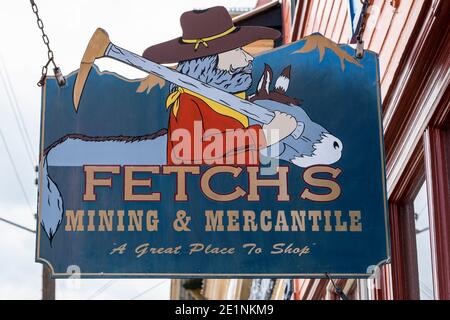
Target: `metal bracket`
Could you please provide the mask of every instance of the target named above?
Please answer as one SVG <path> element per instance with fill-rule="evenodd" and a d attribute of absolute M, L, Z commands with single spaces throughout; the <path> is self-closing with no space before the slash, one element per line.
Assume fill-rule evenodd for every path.
<path fill-rule="evenodd" d="M 356 58 L 358 59 L 362 59 L 364 56 L 364 42 L 361 37 L 358 37 L 356 47 Z"/>
<path fill-rule="evenodd" d="M 63 76 L 60 68 L 58 67 L 53 68 L 54 72 L 57 82 L 59 86 L 64 86 L 66 84 L 66 80 L 64 76 Z"/>
<path fill-rule="evenodd" d="M 366 26 L 366 21 L 368 13 L 368 10 L 371 3 L 369 0 L 361 0 L 361 1 L 363 5 L 362 10 L 360 16 L 360 20 L 357 29 L 354 31 L 358 31 L 353 36 L 351 43 L 355 43 L 356 41 L 356 50 L 355 55 L 357 59 L 362 59 L 364 56 L 364 45 L 363 36 Z"/>

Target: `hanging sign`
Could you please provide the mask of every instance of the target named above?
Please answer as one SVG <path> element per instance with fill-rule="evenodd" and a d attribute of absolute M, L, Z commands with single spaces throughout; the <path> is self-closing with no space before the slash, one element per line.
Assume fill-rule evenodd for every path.
<path fill-rule="evenodd" d="M 183 37 L 150 47 L 140 56 L 112 43 L 105 31 L 97 29 L 88 45 L 79 70 L 67 76 L 67 84 L 60 88 L 54 78 L 48 78 L 42 92 L 42 113 L 36 261 L 50 265 L 54 277 L 70 277 L 75 271 L 85 277 L 268 277 L 323 277 L 327 274 L 342 277 L 366 277 L 389 256 L 384 160 L 377 55 L 367 51 L 362 59 L 354 59 L 354 48 L 338 45 L 318 33 L 252 58 L 246 46 L 259 39 L 277 39 L 279 31 L 261 27 L 235 27 L 223 6 L 203 11 L 188 12 L 182 15 Z M 150 73 L 147 78 L 131 80 L 114 73 L 99 71 L 93 61 L 103 57 L 112 58 Z"/>

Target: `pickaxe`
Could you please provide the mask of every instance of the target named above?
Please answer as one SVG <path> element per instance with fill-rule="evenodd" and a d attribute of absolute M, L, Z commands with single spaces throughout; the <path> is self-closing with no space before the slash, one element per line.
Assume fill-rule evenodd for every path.
<path fill-rule="evenodd" d="M 75 110 L 78 111 L 80 101 L 86 81 L 95 60 L 104 57 L 109 57 L 139 69 L 194 92 L 235 110 L 254 120 L 267 125 L 274 118 L 274 113 L 254 103 L 239 98 L 231 94 L 201 82 L 193 78 L 151 61 L 118 46 L 109 41 L 109 36 L 105 30 L 98 28 L 94 33 L 89 42 L 82 59 L 75 83 L 73 94 L 73 99 Z M 292 135 L 296 140 L 303 134 L 304 127 L 300 121 Z"/>

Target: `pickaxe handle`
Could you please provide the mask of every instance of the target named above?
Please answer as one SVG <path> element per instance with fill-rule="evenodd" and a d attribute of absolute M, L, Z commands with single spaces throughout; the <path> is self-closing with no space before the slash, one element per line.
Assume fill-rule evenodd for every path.
<path fill-rule="evenodd" d="M 80 100 L 87 77 L 95 59 L 103 57 L 109 57 L 154 75 L 179 86 L 185 88 L 235 110 L 254 120 L 264 124 L 268 123 L 274 118 L 274 113 L 258 105 L 246 100 L 241 99 L 231 94 L 213 87 L 172 69 L 158 64 L 120 47 L 110 42 L 108 34 L 104 30 L 99 28 L 95 32 L 90 41 L 83 57 L 77 77 L 74 89 L 74 106 L 77 111 Z M 299 125 L 292 135 L 297 139 L 300 137 L 303 131 L 303 123 Z"/>

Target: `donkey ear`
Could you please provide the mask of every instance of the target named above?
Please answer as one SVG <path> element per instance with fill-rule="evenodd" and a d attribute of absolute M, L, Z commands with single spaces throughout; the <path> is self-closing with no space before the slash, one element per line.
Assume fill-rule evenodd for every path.
<path fill-rule="evenodd" d="M 269 87 L 272 80 L 273 74 L 271 67 L 269 65 L 265 64 L 265 67 L 261 78 L 258 84 L 257 90 L 257 94 L 261 94 L 261 93 L 265 94 L 269 94 Z"/>
<path fill-rule="evenodd" d="M 278 78 L 275 85 L 275 90 L 281 93 L 285 94 L 287 91 L 289 87 L 290 81 L 290 75 L 291 65 L 290 65 L 284 69 L 281 74 Z"/>

